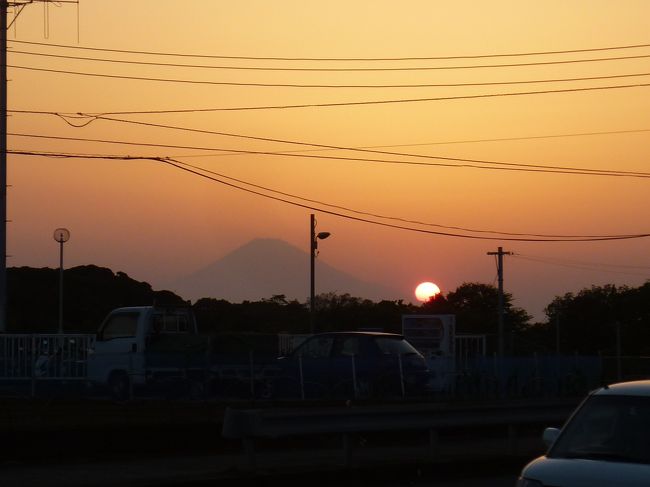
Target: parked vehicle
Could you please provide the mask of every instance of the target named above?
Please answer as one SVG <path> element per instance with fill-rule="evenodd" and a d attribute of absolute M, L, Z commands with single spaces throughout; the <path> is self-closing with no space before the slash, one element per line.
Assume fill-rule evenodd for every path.
<path fill-rule="evenodd" d="M 431 391 L 432 377 L 424 358 L 402 335 L 376 332 L 333 332 L 314 335 L 305 341 L 289 355 L 278 359 L 276 375 L 272 385 L 274 397 L 328 398 L 378 398 L 382 397 L 424 395 Z"/>
<path fill-rule="evenodd" d="M 546 428 L 543 437 L 549 448 L 547 454 L 534 460 L 524 468 L 517 483 L 517 487 L 545 487 L 549 486 L 594 487 L 638 487 L 650 485 L 650 381 L 635 381 L 606 386 L 591 393 L 577 409 L 562 429 Z"/>
<path fill-rule="evenodd" d="M 190 307 L 166 307 L 142 306 L 114 309 L 105 319 L 98 330 L 93 353 L 88 356 L 87 375 L 92 384 L 108 389 L 116 399 L 125 399 L 132 396 L 134 392 L 159 393 L 166 395 L 183 395 L 192 398 L 202 398 L 209 394 L 223 394 L 226 388 L 254 393 L 256 377 L 262 367 L 256 368 L 247 355 L 235 360 L 228 356 L 226 362 L 216 349 L 214 337 L 198 334 L 195 319 Z"/>

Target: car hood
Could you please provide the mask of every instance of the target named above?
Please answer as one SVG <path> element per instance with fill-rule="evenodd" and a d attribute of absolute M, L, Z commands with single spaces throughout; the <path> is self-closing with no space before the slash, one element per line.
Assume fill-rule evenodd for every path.
<path fill-rule="evenodd" d="M 650 465 L 644 464 L 614 462 L 598 460 L 576 459 L 561 459 L 540 457 L 526 466 L 521 476 L 534 480 L 538 480 L 546 486 L 569 487 L 648 487 L 650 478 Z"/>

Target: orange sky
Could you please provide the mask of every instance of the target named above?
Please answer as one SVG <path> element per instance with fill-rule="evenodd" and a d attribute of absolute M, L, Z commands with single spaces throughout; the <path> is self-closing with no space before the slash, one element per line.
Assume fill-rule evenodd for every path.
<path fill-rule="evenodd" d="M 76 6 L 27 6 L 9 34 L 9 65 L 110 75 L 216 82 L 307 84 L 455 84 L 613 76 L 650 73 L 650 58 L 493 68 L 352 72 L 231 70 L 126 64 L 26 55 L 20 51 L 136 61 L 217 66 L 308 68 L 439 67 L 540 62 L 650 55 L 650 47 L 556 55 L 420 61 L 271 61 L 132 55 L 22 44 L 10 40 L 137 51 L 231 56 L 332 58 L 441 57 L 585 49 L 649 43 L 650 3 L 645 1 L 533 2 L 332 1 L 325 4 L 305 1 L 193 2 L 114 1 L 80 0 L 78 45 Z M 56 227 L 69 227 L 72 237 L 66 248 L 66 265 L 95 264 L 122 271 L 156 286 L 206 265 L 255 237 L 281 238 L 307 251 L 310 211 L 240 192 L 152 161 L 70 160 L 9 156 L 8 265 L 57 266 L 59 253 L 51 234 Z M 385 148 L 392 151 L 527 164 L 649 172 L 650 122 L 650 86 L 580 92 L 357 106 L 174 114 L 116 115 L 120 119 L 346 147 L 418 145 Z M 204 151 L 9 137 L 9 148 L 91 154 L 167 156 L 272 189 L 362 211 L 449 226 L 517 233 L 587 235 L 648 233 L 649 179 L 500 171 L 453 167 L 430 167 L 257 155 L 209 155 Z M 466 281 L 495 282 L 494 259 L 485 254 L 501 246 L 520 255 L 506 258 L 506 287 L 518 304 L 541 319 L 543 307 L 556 295 L 606 283 L 641 285 L 649 275 L 648 239 L 589 243 L 533 243 L 464 239 L 389 229 L 317 212 L 320 228 L 334 235 L 321 245 L 321 260 L 361 278 L 399 286 L 411 301 L 416 283 L 431 279 L 446 293 Z M 330 103 L 350 101 L 446 97 L 650 83 L 650 75 L 602 80 L 482 86 L 407 88 L 293 88 L 215 85 L 98 78 L 10 68 L 9 109 L 82 113 Z M 12 114 L 8 132 L 253 151 L 305 151 L 308 147 L 184 132 L 99 120 L 77 129 L 52 115 Z M 615 131 L 639 132 L 502 141 L 483 140 Z M 353 152 L 323 151 L 305 153 L 358 158 Z"/>

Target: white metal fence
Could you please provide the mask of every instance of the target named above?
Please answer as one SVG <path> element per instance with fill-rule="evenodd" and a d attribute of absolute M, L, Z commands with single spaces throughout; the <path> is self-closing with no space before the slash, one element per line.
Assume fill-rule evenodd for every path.
<path fill-rule="evenodd" d="M 94 347 L 95 335 L 81 334 L 2 334 L 0 338 L 0 380 L 22 380 L 26 379 L 51 380 L 81 380 L 86 379 L 86 367 L 88 354 Z"/>

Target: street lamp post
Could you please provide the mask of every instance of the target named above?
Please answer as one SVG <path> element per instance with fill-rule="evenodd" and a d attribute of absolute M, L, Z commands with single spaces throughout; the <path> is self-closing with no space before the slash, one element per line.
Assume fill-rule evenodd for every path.
<path fill-rule="evenodd" d="M 310 218 L 310 333 L 314 334 L 315 330 L 315 272 L 315 260 L 317 253 L 318 243 L 318 239 L 325 239 L 330 236 L 330 232 L 320 232 L 316 235 L 316 222 L 315 215 L 311 213 Z"/>
<path fill-rule="evenodd" d="M 55 241 L 59 242 L 60 248 L 59 284 L 59 305 L 58 328 L 58 333 L 63 334 L 63 244 L 70 239 L 70 232 L 65 228 L 57 228 L 54 232 L 54 237 Z"/>

